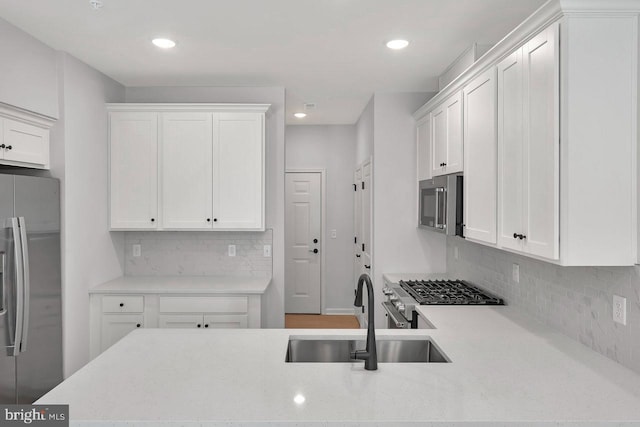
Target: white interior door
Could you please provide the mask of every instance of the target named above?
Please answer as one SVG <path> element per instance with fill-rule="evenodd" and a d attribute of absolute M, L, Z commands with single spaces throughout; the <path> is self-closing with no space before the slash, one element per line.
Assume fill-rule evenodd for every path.
<path fill-rule="evenodd" d="M 322 248 L 321 211 L 321 174 L 314 172 L 288 172 L 286 176 L 286 215 L 285 238 L 286 249 L 285 284 L 285 313 L 321 313 L 321 252 Z"/>
<path fill-rule="evenodd" d="M 363 226 L 362 221 L 362 192 L 361 188 L 362 176 L 362 168 L 358 168 L 354 174 L 354 234 L 355 232 L 354 241 L 354 276 L 353 285 L 355 290 L 358 279 L 362 272 L 362 253 L 361 246 L 363 239 L 363 234 L 362 230 Z"/>
<path fill-rule="evenodd" d="M 362 246 L 361 244 L 362 256 L 363 272 L 371 275 L 372 253 L 372 168 L 371 161 L 368 161 L 362 165 L 362 182 L 361 186 L 362 194 L 362 207 L 361 211 L 362 217 Z"/>

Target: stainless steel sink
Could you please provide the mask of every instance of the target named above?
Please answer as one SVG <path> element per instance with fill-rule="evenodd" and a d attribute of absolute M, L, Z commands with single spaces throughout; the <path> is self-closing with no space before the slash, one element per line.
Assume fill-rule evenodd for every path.
<path fill-rule="evenodd" d="M 359 362 L 351 357 L 351 352 L 357 349 L 364 349 L 366 344 L 364 340 L 354 340 L 347 337 L 332 339 L 315 339 L 311 337 L 290 337 L 285 362 L 343 363 Z M 431 339 L 423 339 L 391 338 L 377 337 L 376 343 L 378 363 L 447 363 L 449 360 Z"/>

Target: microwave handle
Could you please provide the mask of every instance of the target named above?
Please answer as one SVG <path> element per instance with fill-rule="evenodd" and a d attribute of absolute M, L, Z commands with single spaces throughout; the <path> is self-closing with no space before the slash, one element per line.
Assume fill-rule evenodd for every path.
<path fill-rule="evenodd" d="M 440 214 L 441 209 L 440 209 L 443 198 L 442 195 L 444 195 L 444 189 L 443 187 L 442 187 L 435 188 L 436 205 L 435 210 L 435 227 L 438 228 L 443 228 L 444 224 L 440 222 L 441 219 L 439 214 Z"/>

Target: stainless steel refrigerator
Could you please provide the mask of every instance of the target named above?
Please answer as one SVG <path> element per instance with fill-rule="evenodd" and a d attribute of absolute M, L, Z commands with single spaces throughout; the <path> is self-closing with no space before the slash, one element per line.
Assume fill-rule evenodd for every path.
<path fill-rule="evenodd" d="M 60 197 L 58 180 L 38 177 L 0 174 L 0 404 L 23 403 L 32 403 L 62 381 L 61 261 L 60 252 Z"/>

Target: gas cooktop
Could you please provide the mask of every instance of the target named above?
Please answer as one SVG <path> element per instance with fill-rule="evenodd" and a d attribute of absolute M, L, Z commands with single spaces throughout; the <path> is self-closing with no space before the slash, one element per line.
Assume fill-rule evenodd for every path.
<path fill-rule="evenodd" d="M 408 280 L 399 282 L 400 286 L 406 291 L 421 305 L 504 305 L 503 300 L 492 295 L 465 281 L 459 280 Z"/>

